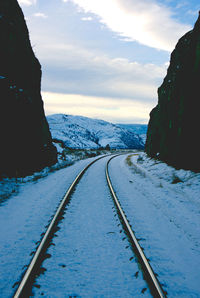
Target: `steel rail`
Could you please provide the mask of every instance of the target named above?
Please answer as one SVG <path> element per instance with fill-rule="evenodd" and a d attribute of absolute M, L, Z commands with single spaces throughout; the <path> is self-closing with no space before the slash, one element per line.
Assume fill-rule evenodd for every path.
<path fill-rule="evenodd" d="M 141 265 L 144 275 L 145 278 L 150 287 L 151 292 L 153 296 L 153 297 L 157 297 L 164 298 L 166 297 L 165 293 L 161 287 L 161 286 L 157 278 L 142 249 L 128 221 L 124 212 L 123 211 L 118 198 L 113 188 L 110 177 L 109 173 L 109 169 L 108 169 L 110 161 L 117 156 L 112 156 L 108 161 L 106 167 L 106 176 L 107 182 L 113 198 L 113 200 L 117 209 L 120 218 L 124 228 L 128 235 L 131 243 L 132 243 L 134 252 L 135 252 Z"/>
<path fill-rule="evenodd" d="M 101 159 L 106 157 L 108 155 L 104 155 L 94 160 L 90 163 L 77 175 L 75 179 L 70 186 L 67 191 L 58 207 L 56 212 L 47 229 L 34 255 L 21 281 L 13 297 L 18 298 L 27 297 L 27 291 L 29 291 L 35 276 L 38 268 L 38 262 L 40 266 L 41 264 L 42 254 L 45 254 L 44 253 L 48 247 L 53 234 L 54 234 L 55 228 L 59 221 L 61 217 L 65 207 L 69 201 L 70 196 L 76 185 L 80 179 L 89 167 L 97 161 Z"/>

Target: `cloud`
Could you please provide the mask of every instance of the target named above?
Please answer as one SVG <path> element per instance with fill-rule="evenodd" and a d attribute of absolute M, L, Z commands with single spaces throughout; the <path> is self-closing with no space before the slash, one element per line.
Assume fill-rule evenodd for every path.
<path fill-rule="evenodd" d="M 189 1 L 185 1 L 181 2 L 176 5 L 176 9 L 178 9 L 182 8 L 187 7 L 189 3 L 187 2 Z"/>
<path fill-rule="evenodd" d="M 82 17 L 81 20 L 86 21 L 92 21 L 94 19 L 91 17 Z"/>
<path fill-rule="evenodd" d="M 48 115 L 56 113 L 61 113 L 75 115 L 82 115 L 93 118 L 102 119 L 116 123 L 147 123 L 149 116 L 149 112 L 152 107 L 150 105 L 139 103 L 141 102 L 125 99 L 123 100 L 123 104 L 119 104 L 119 101 L 113 98 L 105 98 L 85 96 L 76 94 L 66 94 L 47 92 L 42 92 L 43 99 L 44 101 L 46 114 Z"/>
<path fill-rule="evenodd" d="M 19 4 L 21 5 L 30 6 L 36 4 L 37 0 L 18 0 Z"/>
<path fill-rule="evenodd" d="M 92 13 L 98 16 L 99 20 L 111 30 L 117 33 L 119 36 L 129 40 L 136 41 L 144 45 L 155 48 L 160 50 L 171 51 L 174 47 L 177 41 L 183 34 L 191 29 L 189 25 L 182 24 L 175 20 L 174 17 L 173 12 L 166 6 L 156 3 L 156 1 L 150 0 L 109 0 L 62 0 L 65 2 L 71 1 L 84 11 L 86 13 Z"/>
<path fill-rule="evenodd" d="M 198 15 L 198 11 L 200 10 L 196 9 L 193 9 L 195 10 L 188 10 L 187 12 L 189 15 L 196 16 Z"/>
<path fill-rule="evenodd" d="M 99 56 L 95 53 L 82 48 L 77 47 L 71 44 L 61 44 L 54 42 L 51 44 L 43 42 L 45 44 L 40 44 L 40 55 L 43 67 L 43 77 L 42 88 L 46 91 L 76 94 L 81 94 L 89 96 L 95 96 L 104 97 L 136 99 L 145 102 L 151 101 L 157 98 L 157 88 L 159 85 L 166 72 L 166 65 L 157 66 L 153 64 L 143 64 L 129 61 L 128 59 L 116 58 L 113 59 L 105 55 L 103 56 Z"/>
<path fill-rule="evenodd" d="M 43 13 L 39 12 L 38 13 L 34 13 L 34 15 L 32 16 L 43 18 L 47 18 L 48 16 Z"/>
<path fill-rule="evenodd" d="M 34 51 L 39 59 L 42 66 L 42 87 L 45 103 L 45 109 L 47 114 L 58 113 L 65 113 L 83 115 L 115 122 L 142 123 L 147 122 L 150 110 L 157 104 L 157 89 L 166 73 L 166 67 L 164 63 L 168 58 L 168 53 L 162 52 L 166 59 L 161 66 L 150 63 L 138 63 L 135 60 L 138 55 L 134 55 L 134 51 L 137 50 L 135 44 L 122 43 L 109 32 L 104 32 L 99 29 L 99 24 L 97 21 L 97 17 L 93 14 L 76 13 L 76 6 L 61 3 L 61 7 L 56 9 L 52 0 L 49 5 L 40 6 L 39 8 L 32 7 L 32 12 L 28 21 L 31 34 L 31 39 L 34 46 Z M 43 12 L 50 17 L 45 22 L 40 18 L 33 17 L 33 14 L 39 11 L 40 15 Z M 84 22 L 80 19 L 84 17 L 87 18 L 92 16 L 93 22 Z M 125 60 L 127 48 L 123 50 L 124 45 L 130 48 L 128 58 Z M 157 55 L 158 51 L 144 47 L 147 51 L 151 51 Z M 56 19 L 56 23 L 51 21 Z M 92 40 L 92 36 L 97 37 Z M 113 51 L 113 47 L 118 49 Z M 150 57 L 149 61 L 154 61 Z M 145 56 L 145 50 L 142 55 Z"/>

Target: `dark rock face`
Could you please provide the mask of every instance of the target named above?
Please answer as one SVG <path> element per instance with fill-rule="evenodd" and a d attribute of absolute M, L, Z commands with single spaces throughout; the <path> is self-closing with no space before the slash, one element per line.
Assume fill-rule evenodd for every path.
<path fill-rule="evenodd" d="M 0 50 L 0 134 L 1 138 L 0 151 L 0 174 L 15 175 L 25 175 L 34 171 L 55 163 L 57 159 L 57 153 L 55 148 L 52 144 L 51 134 L 44 113 L 43 104 L 40 92 L 41 76 L 41 66 L 34 54 L 30 43 L 28 31 L 21 8 L 19 6 L 17 0 L 0 0 L 0 39 L 1 43 Z"/>
<path fill-rule="evenodd" d="M 147 138 L 145 150 L 150 157 L 156 157 L 178 168 L 190 169 L 191 170 L 200 171 L 200 144 L 199 140 L 200 120 L 200 33 L 200 15 L 193 30 L 184 35 L 178 42 L 175 49 L 171 55 L 170 65 L 163 83 L 158 90 L 158 105 L 150 112 L 150 119 L 148 127 Z"/>

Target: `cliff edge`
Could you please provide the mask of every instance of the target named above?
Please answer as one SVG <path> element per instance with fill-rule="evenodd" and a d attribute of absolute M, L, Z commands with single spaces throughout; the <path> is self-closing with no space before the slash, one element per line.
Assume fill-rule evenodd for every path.
<path fill-rule="evenodd" d="M 175 167 L 180 168 L 188 169 L 196 171 L 200 171 L 200 143 L 198 138 L 200 126 L 200 119 L 199 115 L 200 111 L 200 15 L 194 27 L 194 28 L 183 36 L 178 42 L 174 50 L 171 55 L 170 64 L 165 78 L 162 84 L 158 89 L 158 104 L 151 112 L 146 141 L 145 150 L 150 157 L 156 157 Z"/>
<path fill-rule="evenodd" d="M 0 39 L 1 43 L 0 50 L 0 134 L 1 138 L 0 153 L 0 174 L 5 174 L 11 176 L 20 175 L 25 175 L 40 169 L 46 166 L 54 164 L 57 160 L 57 153 L 55 148 L 52 144 L 52 140 L 47 121 L 44 114 L 43 103 L 40 92 L 41 84 L 41 66 L 34 54 L 30 43 L 28 30 L 24 18 L 22 11 L 16 0 L 0 0 Z"/>

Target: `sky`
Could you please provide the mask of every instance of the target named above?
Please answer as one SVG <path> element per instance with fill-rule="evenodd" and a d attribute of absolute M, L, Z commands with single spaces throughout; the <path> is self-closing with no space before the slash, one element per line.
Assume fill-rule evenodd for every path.
<path fill-rule="evenodd" d="M 42 66 L 42 94 L 46 115 L 58 113 L 77 115 L 106 120 L 115 123 L 148 123 L 150 110 L 157 105 L 157 89 L 161 84 L 166 74 L 170 59 L 170 55 L 178 40 L 187 32 L 192 29 L 197 18 L 200 7 L 199 0 L 88 0 L 18 0 L 25 16 L 33 49 Z"/>

